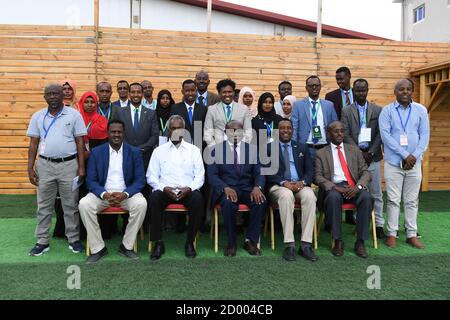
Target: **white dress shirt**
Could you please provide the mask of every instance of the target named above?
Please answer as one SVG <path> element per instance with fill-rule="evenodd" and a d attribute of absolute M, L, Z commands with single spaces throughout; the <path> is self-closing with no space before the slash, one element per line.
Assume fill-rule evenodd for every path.
<path fill-rule="evenodd" d="M 110 155 L 108 172 L 107 179 L 105 184 L 105 188 L 106 192 L 110 193 L 115 192 L 123 192 L 126 188 L 123 173 L 123 144 L 117 152 L 109 145 L 109 151 Z M 101 197 L 102 199 L 105 192 L 101 193 Z"/>
<path fill-rule="evenodd" d="M 205 178 L 205 171 L 201 151 L 196 146 L 183 141 L 180 144 L 178 148 L 170 141 L 169 142 L 159 146 L 153 152 L 146 175 L 147 182 L 153 189 L 162 191 L 166 187 L 178 188 L 185 187 L 189 187 L 192 191 L 200 189 L 203 186 Z"/>
<path fill-rule="evenodd" d="M 241 164 L 241 158 L 240 151 L 241 143 L 240 141 L 237 145 L 236 151 L 237 151 L 238 164 Z M 232 143 L 229 141 L 228 140 L 228 144 L 231 150 L 231 154 L 234 155 L 234 143 Z"/>
<path fill-rule="evenodd" d="M 128 99 L 124 101 L 123 101 L 120 99 L 119 99 L 121 107 L 127 107 L 129 102 L 129 99 Z"/>
<path fill-rule="evenodd" d="M 339 159 L 338 150 L 337 146 L 332 143 L 331 144 L 332 153 L 333 159 L 334 169 L 334 173 L 332 178 L 334 183 L 340 183 L 347 180 L 346 178 Z M 344 144 L 342 143 L 341 142 L 340 147 L 345 159 L 346 159 L 344 148 Z"/>
<path fill-rule="evenodd" d="M 134 107 L 131 103 L 130 105 L 131 115 L 132 124 L 134 127 L 134 116 L 136 108 L 138 111 L 138 118 L 140 121 L 140 117 L 142 108 L 142 103 L 138 108 Z"/>
<path fill-rule="evenodd" d="M 316 143 L 319 144 L 327 144 L 326 137 L 325 126 L 324 122 L 323 111 L 320 103 L 320 99 L 318 99 L 316 105 L 316 110 L 320 107 L 320 108 L 317 113 L 317 125 L 320 126 L 321 134 L 322 138 Z M 312 135 L 312 129 L 310 132 L 306 143 L 309 144 L 313 144 Z M 312 124 L 312 101 L 313 101 L 309 96 L 309 100 L 310 106 L 309 110 L 311 117 L 311 126 Z"/>
<path fill-rule="evenodd" d="M 192 107 L 192 115 L 194 114 L 195 100 L 194 103 L 191 105 L 190 105 L 186 102 L 184 101 L 186 108 L 186 109 L 189 115 L 189 108 Z"/>

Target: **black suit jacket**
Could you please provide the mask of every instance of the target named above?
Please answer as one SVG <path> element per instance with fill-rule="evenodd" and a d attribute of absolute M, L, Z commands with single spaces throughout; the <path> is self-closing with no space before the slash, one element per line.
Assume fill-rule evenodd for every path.
<path fill-rule="evenodd" d="M 204 123 L 207 111 L 207 107 L 203 107 L 196 103 L 194 107 L 193 120 L 192 126 L 189 121 L 189 117 L 187 108 L 185 102 L 181 102 L 172 106 L 171 115 L 178 115 L 182 117 L 185 121 L 186 129 L 190 133 L 191 139 L 190 141 L 185 137 L 184 139 L 190 143 L 192 140 L 199 148 L 202 147 L 202 151 L 206 145 L 206 144 L 203 140 Z M 200 136 L 196 138 L 195 134 Z M 197 128 L 196 125 L 196 121 L 197 123 Z"/>
<path fill-rule="evenodd" d="M 131 106 L 121 107 L 123 108 L 117 107 L 113 108 L 112 119 L 119 119 L 125 123 L 125 141 L 131 145 L 139 148 L 143 154 L 144 165 L 146 171 L 153 149 L 158 145 L 159 139 L 159 129 L 156 112 L 142 106 L 139 122 L 138 132 L 135 133 L 131 116 Z"/>
<path fill-rule="evenodd" d="M 300 181 L 305 181 L 306 185 L 310 185 L 313 181 L 314 176 L 314 172 L 313 161 L 309 152 L 309 150 L 306 144 L 300 144 L 293 140 L 291 140 L 291 143 L 296 170 Z M 279 185 L 283 181 L 285 181 L 284 175 L 285 167 L 283 159 L 283 150 L 279 142 L 275 142 L 268 145 L 268 154 L 270 159 L 274 149 L 278 147 L 279 157 L 279 167 L 278 171 L 275 175 L 267 176 L 266 179 L 269 190 L 274 184 Z"/>
<path fill-rule="evenodd" d="M 342 98 L 340 89 L 339 88 L 335 90 L 330 92 L 325 95 L 325 100 L 328 100 L 332 102 L 338 118 L 338 120 L 341 120 L 341 115 L 343 106 L 342 103 Z"/>
<path fill-rule="evenodd" d="M 207 166 L 207 173 L 208 181 L 212 189 L 212 203 L 216 203 L 222 194 L 225 187 L 229 187 L 237 191 L 251 192 L 256 185 L 264 189 L 265 183 L 265 176 L 261 175 L 261 169 L 258 157 L 256 146 L 241 142 L 240 151 L 241 158 L 238 172 L 235 167 L 233 153 L 227 141 L 222 143 L 215 145 L 211 153 L 215 162 Z"/>

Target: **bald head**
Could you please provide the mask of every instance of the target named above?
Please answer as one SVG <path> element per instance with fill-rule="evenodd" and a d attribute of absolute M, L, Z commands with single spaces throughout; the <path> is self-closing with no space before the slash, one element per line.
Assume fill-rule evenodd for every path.
<path fill-rule="evenodd" d="M 244 131 L 242 122 L 236 120 L 232 120 L 226 124 L 225 128 L 226 134 L 228 141 L 232 142 L 235 144 L 239 143 L 242 140 Z"/>
<path fill-rule="evenodd" d="M 413 86 L 410 80 L 408 79 L 402 79 L 398 81 L 397 82 L 395 86 L 394 93 L 398 102 L 403 106 L 406 107 L 410 104 L 412 100 Z"/>
<path fill-rule="evenodd" d="M 412 82 L 410 79 L 405 79 L 407 78 L 398 80 L 395 86 L 395 89 L 401 88 L 400 87 L 405 85 L 410 87 L 412 91 L 413 87 Z"/>
<path fill-rule="evenodd" d="M 195 77 L 195 82 L 197 89 L 200 94 L 202 94 L 205 92 L 206 92 L 210 82 L 209 75 L 205 70 L 198 71 Z"/>
<path fill-rule="evenodd" d="M 148 101 L 152 100 L 152 94 L 154 89 L 151 82 L 147 80 L 145 80 L 141 82 L 141 84 L 143 88 L 143 92 L 144 96 L 147 100 Z"/>

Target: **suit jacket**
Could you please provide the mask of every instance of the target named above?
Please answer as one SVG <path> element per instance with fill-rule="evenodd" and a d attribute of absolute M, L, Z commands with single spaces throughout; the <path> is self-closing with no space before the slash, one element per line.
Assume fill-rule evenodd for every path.
<path fill-rule="evenodd" d="M 308 148 L 306 144 L 299 144 L 295 141 L 291 139 L 291 144 L 292 148 L 295 167 L 300 181 L 305 181 L 306 185 L 310 185 L 313 181 L 314 177 L 314 172 L 313 161 Z M 285 181 L 284 175 L 285 167 L 283 159 L 283 152 L 280 142 L 270 143 L 268 147 L 268 154 L 270 158 L 274 148 L 278 147 L 279 159 L 279 167 L 278 171 L 275 175 L 271 175 L 266 177 L 267 184 L 269 189 L 274 185 L 280 185 L 281 182 Z"/>
<path fill-rule="evenodd" d="M 234 165 L 234 159 L 232 151 L 227 141 L 225 141 L 214 146 L 211 153 L 215 161 L 207 166 L 207 173 L 208 181 L 212 189 L 212 203 L 216 203 L 222 194 L 225 187 L 229 187 L 237 191 L 251 192 L 256 185 L 264 189 L 265 183 L 265 177 L 261 173 L 261 168 L 258 159 L 258 155 L 256 146 L 241 142 L 240 149 L 241 158 L 238 172 Z"/>
<path fill-rule="evenodd" d="M 112 103 L 112 106 L 121 108 L 121 106 L 120 99 L 117 100 Z M 127 106 L 129 107 L 131 103 L 129 99 L 128 102 Z"/>
<path fill-rule="evenodd" d="M 315 182 L 322 190 L 328 191 L 332 189 L 335 185 L 332 180 L 334 173 L 334 165 L 331 145 L 329 145 L 316 151 L 315 170 Z M 351 175 L 356 184 L 360 184 L 365 187 L 368 186 L 371 179 L 367 165 L 358 147 L 354 145 L 344 143 L 344 149 L 346 161 Z"/>
<path fill-rule="evenodd" d="M 374 154 L 373 161 L 379 161 L 382 159 L 381 138 L 378 121 L 382 108 L 372 103 L 368 103 L 366 118 L 366 124 L 367 128 L 371 128 L 371 142 L 369 142 L 369 152 Z M 355 102 L 353 104 L 345 106 L 342 110 L 342 115 L 341 120 L 344 126 L 345 130 L 344 142 L 358 146 L 358 136 L 360 132 L 360 124 L 359 113 Z"/>
<path fill-rule="evenodd" d="M 341 91 L 340 88 L 337 89 L 327 93 L 325 96 L 325 99 L 330 101 L 333 103 L 335 111 L 339 120 L 341 119 L 343 106 L 342 99 Z"/>
<path fill-rule="evenodd" d="M 203 149 L 207 144 L 203 142 L 203 136 L 204 124 L 207 112 L 207 108 L 203 107 L 196 103 L 194 108 L 193 119 L 193 125 L 191 125 L 189 121 L 189 117 L 186 105 L 184 101 L 179 103 L 172 106 L 171 115 L 178 115 L 182 117 L 185 121 L 186 129 L 190 133 L 192 142 L 197 142 L 195 135 L 196 134 L 195 127 L 195 122 L 201 122 L 201 126 L 200 130 L 197 134 L 199 135 L 199 142 L 201 144 L 196 146 Z M 184 139 L 187 141 L 189 140 Z"/>
<path fill-rule="evenodd" d="M 217 144 L 221 144 L 224 140 L 225 128 L 227 121 L 222 102 L 220 102 L 208 107 L 204 125 L 204 139 L 208 146 L 212 147 Z M 233 107 L 232 116 L 232 120 L 237 120 L 243 123 L 243 127 L 245 131 L 243 141 L 250 143 L 252 139 L 252 122 L 251 124 L 252 117 L 248 107 L 232 102 Z"/>
<path fill-rule="evenodd" d="M 139 122 L 138 132 L 135 133 L 131 116 L 131 106 L 119 108 L 117 107 L 113 108 L 112 119 L 119 119 L 125 123 L 125 139 L 127 143 L 138 148 L 142 151 L 144 159 L 144 166 L 147 168 L 153 149 L 158 145 L 159 139 L 159 127 L 156 112 L 142 106 Z"/>
<path fill-rule="evenodd" d="M 210 91 L 207 91 L 207 100 L 206 107 L 208 107 L 217 103 L 221 101 L 220 96 Z"/>
<path fill-rule="evenodd" d="M 295 101 L 292 112 L 292 121 L 294 130 L 292 139 L 300 143 L 305 144 L 312 129 L 312 123 L 310 111 L 310 105 L 309 98 L 306 98 L 299 101 Z M 337 120 L 337 116 L 333 106 L 333 103 L 327 100 L 320 99 L 321 109 L 323 114 L 325 129 L 329 123 Z M 327 142 L 330 142 L 327 137 Z"/>
<path fill-rule="evenodd" d="M 98 197 L 104 192 L 106 191 L 104 187 L 107 180 L 109 167 L 110 153 L 109 143 L 105 143 L 97 147 L 93 148 L 88 160 L 86 180 L 88 190 L 93 193 Z M 145 185 L 145 175 L 143 162 L 140 150 L 124 142 L 123 145 L 123 172 L 126 188 L 124 191 L 128 193 L 130 197 L 140 192 Z"/>

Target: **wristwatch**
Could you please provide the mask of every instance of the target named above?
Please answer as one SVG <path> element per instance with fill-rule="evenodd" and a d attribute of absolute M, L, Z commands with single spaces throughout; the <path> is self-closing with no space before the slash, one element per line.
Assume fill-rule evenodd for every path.
<path fill-rule="evenodd" d="M 368 189 L 360 184 L 357 185 L 357 186 L 359 190 L 365 190 Z"/>

